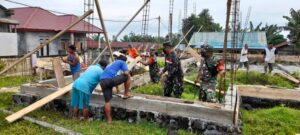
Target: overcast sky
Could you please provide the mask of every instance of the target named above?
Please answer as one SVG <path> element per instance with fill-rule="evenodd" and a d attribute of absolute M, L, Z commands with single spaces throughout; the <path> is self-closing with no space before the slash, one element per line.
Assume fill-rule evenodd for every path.
<path fill-rule="evenodd" d="M 240 10 L 242 13 L 242 23 L 244 23 L 248 8 L 250 5 L 252 7 L 252 11 L 250 16 L 250 20 L 256 25 L 260 22 L 271 24 L 276 24 L 280 26 L 284 26 L 287 23 L 285 19 L 282 18 L 283 15 L 289 15 L 290 8 L 293 8 L 297 10 L 300 9 L 300 4 L 299 0 L 240 0 Z M 104 19 L 119 20 L 129 20 L 133 15 L 143 4 L 144 0 L 100 0 L 100 5 L 103 13 Z M 55 10 L 58 11 L 72 14 L 79 15 L 83 14 L 84 10 L 84 0 L 12 0 L 14 1 L 51 10 Z M 220 23 L 224 27 L 225 23 L 226 9 L 226 0 L 189 0 L 188 7 L 188 17 L 193 11 L 193 5 L 196 4 L 196 12 L 197 14 L 204 9 L 209 9 L 212 16 L 215 22 Z M 162 20 L 161 31 L 161 35 L 163 36 L 167 34 L 169 5 L 169 0 L 151 0 L 150 13 L 150 18 L 154 18 L 161 16 Z M 173 31 L 178 33 L 179 23 L 179 14 L 181 10 L 181 16 L 183 19 L 183 10 L 184 0 L 174 0 Z M 110 37 L 117 34 L 120 29 L 125 25 L 125 22 L 121 23 L 111 22 L 106 21 L 105 24 Z M 140 34 L 141 32 L 142 22 L 134 22 L 121 34 L 127 34 L 131 32 Z M 157 35 L 157 31 L 158 23 L 156 19 L 152 19 L 149 23 L 149 34 Z M 0 0 L 0 4 L 8 8 L 19 7 L 23 6 L 15 4 L 2 0 Z M 135 20 L 142 20 L 142 12 L 141 12 Z M 99 21 L 94 21 L 94 25 L 100 26 Z M 94 17 L 98 18 L 98 14 L 94 14 Z"/>

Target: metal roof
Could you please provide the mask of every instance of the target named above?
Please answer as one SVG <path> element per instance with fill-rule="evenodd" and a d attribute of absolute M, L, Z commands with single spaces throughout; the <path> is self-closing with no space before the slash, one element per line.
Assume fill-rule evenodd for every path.
<path fill-rule="evenodd" d="M 190 41 L 190 45 L 194 45 L 196 49 L 197 48 L 200 48 L 200 45 L 204 43 L 204 44 L 208 44 L 213 46 L 216 49 L 222 49 L 224 45 L 224 32 L 198 32 L 194 33 Z M 246 32 L 245 35 L 243 44 L 248 44 L 249 49 L 264 49 L 267 45 L 266 33 L 264 32 Z M 228 33 L 227 49 L 228 48 L 232 48 L 231 39 L 232 33 Z M 242 48 L 243 45 L 241 45 L 240 40 L 238 40 L 238 44 L 236 48 Z M 241 39 L 242 35 L 242 33 L 238 33 L 238 39 Z"/>

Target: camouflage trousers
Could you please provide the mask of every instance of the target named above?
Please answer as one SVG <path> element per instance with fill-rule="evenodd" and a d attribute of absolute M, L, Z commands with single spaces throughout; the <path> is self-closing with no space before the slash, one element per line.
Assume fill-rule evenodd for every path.
<path fill-rule="evenodd" d="M 167 77 L 167 79 L 164 83 L 164 96 L 169 97 L 170 97 L 172 93 L 173 91 L 173 93 L 176 98 L 180 98 L 182 94 L 183 90 L 183 83 L 182 79 L 183 80 L 181 76 L 178 76 L 174 77 Z"/>
<path fill-rule="evenodd" d="M 158 72 L 159 72 L 159 68 L 158 70 L 153 70 L 151 69 L 149 70 L 151 82 L 155 83 L 159 82 L 160 78 Z"/>
<path fill-rule="evenodd" d="M 200 86 L 199 99 L 200 101 L 211 102 L 217 102 L 216 95 L 216 91 L 215 93 L 216 87 L 216 82 L 201 82 Z"/>

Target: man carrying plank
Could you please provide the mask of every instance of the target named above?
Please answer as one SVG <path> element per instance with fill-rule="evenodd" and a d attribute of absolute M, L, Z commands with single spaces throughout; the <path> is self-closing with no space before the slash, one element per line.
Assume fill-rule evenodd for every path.
<path fill-rule="evenodd" d="M 72 75 L 74 81 L 79 77 L 82 70 L 81 67 L 79 57 L 77 53 L 76 52 L 76 47 L 74 45 L 70 45 L 67 50 L 69 54 L 70 55 L 68 55 L 66 60 L 62 59 L 63 61 L 64 62 L 69 64 L 70 66 L 70 68 Z"/>
<path fill-rule="evenodd" d="M 123 99 L 127 99 L 131 97 L 129 94 L 129 90 L 131 83 L 131 78 L 127 64 L 126 65 L 127 57 L 123 54 L 122 54 L 119 52 L 114 52 L 113 54 L 116 59 L 117 60 L 107 66 L 103 73 L 101 77 L 101 81 L 100 83 L 104 97 L 105 101 L 105 107 L 104 105 L 105 111 L 105 113 L 107 121 L 110 125 L 112 123 L 111 110 L 111 105 L 110 101 L 112 98 L 112 91 L 113 87 L 117 86 L 123 83 L 124 83 L 125 90 L 124 94 Z M 124 72 L 118 75 L 119 71 L 120 71 Z"/>
<path fill-rule="evenodd" d="M 96 87 L 100 80 L 103 73 L 103 69 L 105 69 L 107 62 L 103 60 L 101 60 L 98 64 L 90 66 L 78 79 L 76 79 L 74 83 L 72 88 L 71 101 L 71 106 L 73 109 L 73 116 L 76 116 L 74 117 L 79 118 L 79 109 L 82 110 L 83 114 L 85 120 L 87 120 L 89 115 L 88 114 L 88 110 L 90 99 L 90 97 L 93 91 Z"/>

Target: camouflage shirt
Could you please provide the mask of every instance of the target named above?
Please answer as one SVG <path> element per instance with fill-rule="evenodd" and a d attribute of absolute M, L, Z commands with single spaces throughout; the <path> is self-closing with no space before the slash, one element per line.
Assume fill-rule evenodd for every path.
<path fill-rule="evenodd" d="M 206 60 L 202 58 L 201 60 L 201 64 L 199 70 L 199 79 L 203 82 L 212 83 L 216 83 L 217 81 L 217 74 L 214 75 L 214 72 L 218 72 L 220 67 L 218 66 L 224 66 L 219 64 L 223 64 L 220 61 L 222 60 L 217 57 L 218 56 L 213 55 L 212 57 Z M 216 71 L 211 71 L 213 70 L 218 70 Z"/>
<path fill-rule="evenodd" d="M 168 77 L 183 76 L 183 71 L 182 71 L 180 59 L 179 59 L 174 51 L 171 52 L 171 53 L 165 56 L 165 66 L 163 70 L 163 72 L 169 71 L 168 72 Z"/>

